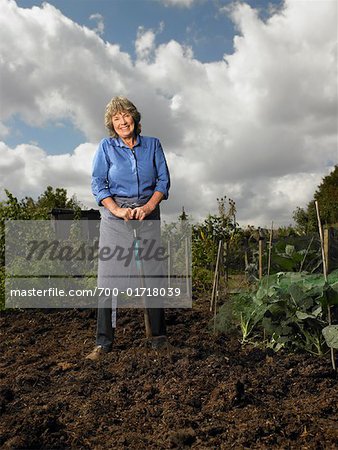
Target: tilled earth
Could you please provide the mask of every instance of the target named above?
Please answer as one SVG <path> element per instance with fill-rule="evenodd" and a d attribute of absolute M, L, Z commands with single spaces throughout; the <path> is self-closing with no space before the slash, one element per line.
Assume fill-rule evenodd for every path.
<path fill-rule="evenodd" d="M 34 311 L 8 311 L 0 313 L 0 447 L 6 449 L 156 449 L 181 448 L 212 449 L 334 449 L 338 448 L 338 420 L 337 416 L 338 394 L 337 382 L 332 373 L 329 357 L 320 358 L 307 354 L 289 355 L 285 353 L 274 353 L 250 346 L 241 346 L 236 336 L 213 336 L 206 327 L 210 318 L 205 302 L 198 301 L 193 310 L 167 310 L 168 333 L 173 349 L 171 353 L 148 349 L 143 339 L 144 331 L 142 310 L 119 311 L 114 350 L 97 363 L 83 359 L 93 347 L 96 322 L 94 310 Z"/>

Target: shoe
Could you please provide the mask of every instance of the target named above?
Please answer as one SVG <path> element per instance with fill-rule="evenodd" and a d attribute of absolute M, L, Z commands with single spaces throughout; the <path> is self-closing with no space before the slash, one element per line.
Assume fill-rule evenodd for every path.
<path fill-rule="evenodd" d="M 100 359 L 104 356 L 105 353 L 109 353 L 108 352 L 104 350 L 104 348 L 100 345 L 99 345 L 95 347 L 92 352 L 88 354 L 85 358 L 86 359 L 94 361 L 96 361 Z"/>

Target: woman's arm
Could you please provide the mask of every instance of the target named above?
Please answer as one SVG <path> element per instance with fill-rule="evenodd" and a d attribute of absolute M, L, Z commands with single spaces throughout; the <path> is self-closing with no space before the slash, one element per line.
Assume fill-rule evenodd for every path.
<path fill-rule="evenodd" d="M 134 218 L 138 220 L 142 220 L 151 213 L 162 200 L 168 198 L 170 185 L 170 177 L 168 168 L 163 150 L 160 142 L 157 138 L 156 145 L 154 163 L 156 169 L 157 175 L 157 179 L 154 193 L 147 203 L 141 207 L 134 209 Z"/>
<path fill-rule="evenodd" d="M 109 164 L 107 160 L 104 148 L 106 144 L 106 140 L 102 140 L 94 157 L 92 173 L 92 191 L 99 206 L 103 206 L 109 210 L 114 215 L 127 221 L 133 218 L 132 208 L 120 208 L 116 203 L 111 196 L 111 193 L 109 189 L 108 176 Z"/>
<path fill-rule="evenodd" d="M 105 140 L 102 140 L 94 156 L 92 167 L 92 177 L 91 182 L 92 192 L 95 198 L 98 205 L 102 207 L 102 201 L 103 199 L 111 196 L 108 183 L 108 174 L 109 166 L 104 149 L 105 145 Z"/>
<path fill-rule="evenodd" d="M 158 191 L 164 194 L 162 198 L 167 199 L 169 195 L 170 183 L 170 176 L 169 171 L 163 149 L 159 140 L 157 138 L 155 153 L 154 163 L 156 168 L 157 176 L 156 184 L 154 192 Z"/>

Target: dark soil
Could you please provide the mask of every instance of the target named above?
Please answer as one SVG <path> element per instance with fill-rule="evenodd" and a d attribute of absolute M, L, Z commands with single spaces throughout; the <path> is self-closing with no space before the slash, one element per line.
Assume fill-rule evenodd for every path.
<path fill-rule="evenodd" d="M 207 330 L 207 306 L 197 302 L 193 310 L 167 310 L 168 333 L 174 349 L 171 354 L 146 348 L 143 338 L 144 332 L 142 310 L 119 311 L 115 348 L 103 360 L 96 363 L 83 359 L 93 347 L 96 321 L 94 311 L 69 310 L 48 312 L 36 311 L 8 311 L 0 313 L 0 447 L 6 449 L 158 449 L 181 448 L 212 449 L 338 449 L 338 384 L 332 373 L 329 356 L 321 358 L 307 354 L 289 355 L 285 353 L 275 353 L 250 346 L 241 346 L 236 336 L 214 336 Z"/>

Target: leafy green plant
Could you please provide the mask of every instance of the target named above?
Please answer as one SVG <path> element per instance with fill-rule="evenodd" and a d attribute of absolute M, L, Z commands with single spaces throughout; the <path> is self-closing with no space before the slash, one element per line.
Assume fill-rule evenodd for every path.
<path fill-rule="evenodd" d="M 336 349 L 338 349 L 338 325 L 329 325 L 323 329 L 322 333 L 329 348 L 330 347 Z"/>
<path fill-rule="evenodd" d="M 272 270 L 275 272 L 281 271 L 296 272 L 301 271 L 314 272 L 322 265 L 320 243 L 319 238 L 317 234 L 312 234 L 314 235 L 303 237 L 295 236 L 280 238 L 275 242 L 273 243 L 271 255 L 271 260 Z"/>
<path fill-rule="evenodd" d="M 305 273 L 282 272 L 262 279 L 255 292 L 244 292 L 234 296 L 233 305 L 234 316 L 236 317 L 242 333 L 242 343 L 246 342 L 254 332 L 264 334 L 266 340 L 265 344 L 277 351 L 282 348 L 294 349 L 302 349 L 320 355 L 326 350 L 329 342 L 337 342 L 336 328 L 328 329 L 327 310 L 326 305 L 338 305 L 338 270 L 331 273 L 328 278 L 328 283 L 325 283 L 323 276 L 319 274 L 310 275 Z M 328 330 L 323 334 L 323 329 Z"/>
<path fill-rule="evenodd" d="M 209 292 L 212 290 L 214 274 L 211 270 L 200 267 L 193 266 L 192 271 L 193 285 L 193 289 L 196 294 Z"/>

